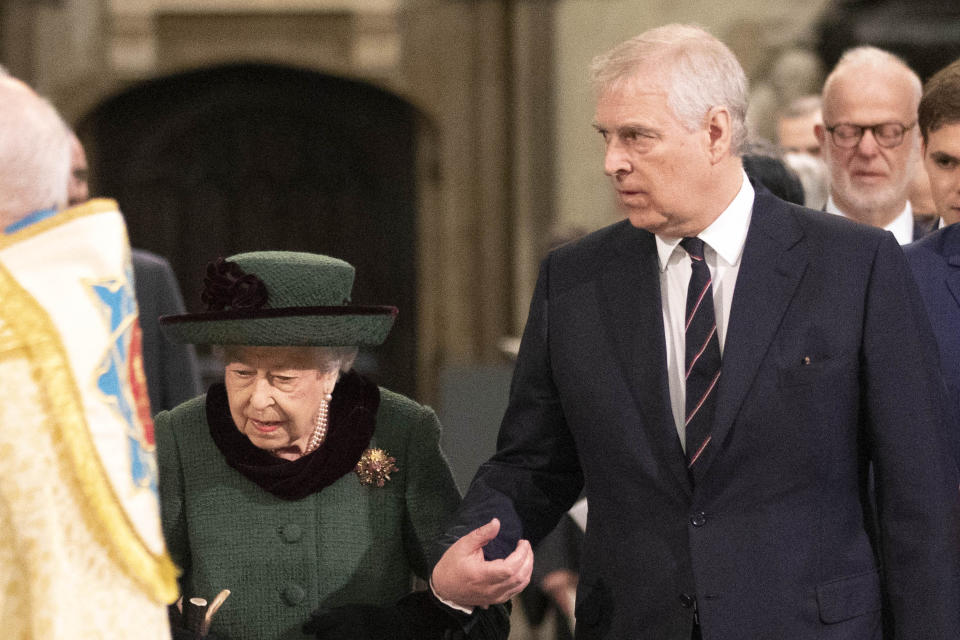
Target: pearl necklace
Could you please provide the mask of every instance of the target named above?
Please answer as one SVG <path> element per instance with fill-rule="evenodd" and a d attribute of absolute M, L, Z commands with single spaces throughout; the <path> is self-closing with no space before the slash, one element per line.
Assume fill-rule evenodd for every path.
<path fill-rule="evenodd" d="M 311 453 L 320 447 L 326 436 L 328 429 L 328 424 L 329 404 L 332 399 L 332 394 L 325 394 L 318 409 L 314 430 L 311 435 L 306 449 L 304 455 Z"/>

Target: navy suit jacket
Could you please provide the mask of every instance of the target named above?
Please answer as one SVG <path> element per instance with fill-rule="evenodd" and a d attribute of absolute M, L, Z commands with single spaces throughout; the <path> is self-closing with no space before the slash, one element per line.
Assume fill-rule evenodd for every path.
<path fill-rule="evenodd" d="M 139 311 L 139 320 L 142 331 L 143 366 L 146 378 L 152 413 L 171 409 L 203 392 L 196 355 L 193 345 L 176 344 L 168 340 L 160 328 L 159 317 L 163 315 L 173 315 L 185 313 L 184 304 L 177 282 L 170 264 L 163 258 L 145 250 L 133 249 L 131 254 L 134 273 L 134 283 Z"/>
<path fill-rule="evenodd" d="M 938 231 L 904 248 L 907 259 L 912 268 L 935 333 L 939 347 L 940 363 L 956 419 L 960 420 L 960 225 L 954 224 Z"/>
<path fill-rule="evenodd" d="M 521 536 L 537 543 L 585 489 L 589 504 L 577 603 L 578 639 L 689 640 L 696 607 L 706 640 L 878 640 L 886 618 L 896 639 L 960 638 L 960 512 L 957 471 L 945 447 L 944 399 L 937 380 L 934 339 L 900 247 L 888 232 L 792 205 L 758 191 L 732 303 L 711 442 L 691 484 L 670 407 L 655 237 L 623 221 L 554 251 L 542 264 L 494 457 L 479 470 L 441 547 L 494 516 L 502 519 L 501 535 L 484 550 L 490 558 L 507 555 Z M 874 536 L 867 478 L 871 462 L 876 473 L 879 532 Z"/>

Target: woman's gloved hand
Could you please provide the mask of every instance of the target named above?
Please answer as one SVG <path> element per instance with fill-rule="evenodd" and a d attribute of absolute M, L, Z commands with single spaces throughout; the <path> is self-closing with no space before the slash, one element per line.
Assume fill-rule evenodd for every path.
<path fill-rule="evenodd" d="M 303 627 L 303 633 L 314 634 L 318 639 L 329 640 L 386 640 L 390 638 L 407 638 L 407 635 L 399 635 L 401 627 L 401 617 L 396 607 L 382 607 L 373 605 L 353 604 L 331 608 L 320 607 L 311 614 L 311 619 Z"/>

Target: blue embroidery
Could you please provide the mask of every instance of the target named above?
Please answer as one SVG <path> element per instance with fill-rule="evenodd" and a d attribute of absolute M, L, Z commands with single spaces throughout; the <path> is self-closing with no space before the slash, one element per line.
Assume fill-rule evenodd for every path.
<path fill-rule="evenodd" d="M 18 221 L 11 224 L 4 228 L 4 234 L 9 235 L 38 222 L 53 216 L 58 212 L 56 208 L 40 210 L 31 213 Z"/>
<path fill-rule="evenodd" d="M 155 457 L 145 448 L 142 427 L 139 423 L 135 404 L 128 378 L 130 369 L 129 352 L 136 309 L 132 286 L 132 273 L 128 270 L 126 281 L 108 280 L 92 285 L 92 289 L 102 304 L 101 311 L 110 324 L 111 344 L 101 363 L 98 387 L 126 424 L 130 451 L 132 480 L 136 486 L 149 489 L 157 495 L 157 472 Z"/>

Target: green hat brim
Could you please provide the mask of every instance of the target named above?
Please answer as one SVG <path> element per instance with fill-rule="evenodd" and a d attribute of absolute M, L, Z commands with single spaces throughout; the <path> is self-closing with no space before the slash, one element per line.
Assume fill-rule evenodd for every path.
<path fill-rule="evenodd" d="M 260 346 L 376 346 L 382 344 L 392 327 L 397 311 L 395 307 L 371 307 L 349 306 L 345 307 L 304 307 L 250 311 L 225 311 L 160 317 L 160 324 L 166 336 L 175 343 Z"/>

